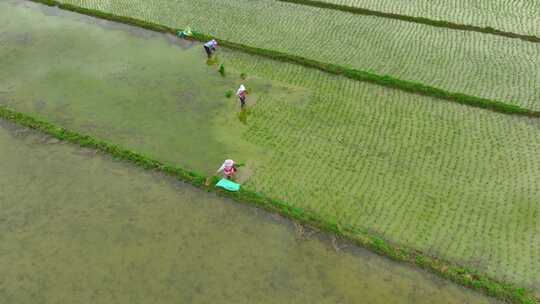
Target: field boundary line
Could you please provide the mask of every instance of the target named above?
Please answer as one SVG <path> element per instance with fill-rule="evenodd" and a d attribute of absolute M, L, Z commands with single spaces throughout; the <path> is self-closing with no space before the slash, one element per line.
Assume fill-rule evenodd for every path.
<path fill-rule="evenodd" d="M 215 38 L 222 46 L 279 61 L 292 63 L 320 70 L 331 74 L 343 76 L 350 79 L 371 83 L 390 88 L 404 91 L 415 94 L 432 97 L 505 114 L 509 114 L 529 117 L 540 118 L 540 111 L 536 111 L 506 102 L 455 92 L 451 92 L 446 90 L 416 82 L 404 80 L 387 75 L 381 75 L 334 64 L 322 62 L 299 56 L 272 50 L 249 46 L 244 44 L 233 42 L 209 35 L 193 31 L 192 36 L 187 39 L 205 42 Z M 182 30 L 130 17 L 117 15 L 96 10 L 59 2 L 55 0 L 26 0 L 55 7 L 65 10 L 120 23 L 139 27 L 158 32 L 174 34 Z"/>
<path fill-rule="evenodd" d="M 142 154 L 102 140 L 70 130 L 11 109 L 5 106 L 0 106 L 0 118 L 18 125 L 32 129 L 62 141 L 98 151 L 110 156 L 114 159 L 121 160 L 139 167 L 166 175 L 205 191 L 214 193 L 237 202 L 255 206 L 283 216 L 297 222 L 347 239 L 359 246 L 396 261 L 419 267 L 461 285 L 481 292 L 485 294 L 511 303 L 522 304 L 531 304 L 540 303 L 540 299 L 536 299 L 531 291 L 518 287 L 513 284 L 497 281 L 471 268 L 463 267 L 418 251 L 395 245 L 371 233 L 348 226 L 342 226 L 335 219 L 320 216 L 315 213 L 292 206 L 285 202 L 273 199 L 256 192 L 242 188 L 239 192 L 228 192 L 213 186 L 220 178 L 216 176 L 206 177 L 198 173 L 156 160 Z"/>
<path fill-rule="evenodd" d="M 415 23 L 457 30 L 471 31 L 486 34 L 490 34 L 510 38 L 520 39 L 529 42 L 536 43 L 540 43 L 540 37 L 533 35 L 529 35 L 499 30 L 489 26 L 484 27 L 467 24 L 462 24 L 449 21 L 433 19 L 393 13 L 377 11 L 369 9 L 344 5 L 314 0 L 276 0 L 276 1 L 321 8 L 341 11 L 360 15 L 364 15 L 380 17 L 394 19 L 402 21 Z"/>

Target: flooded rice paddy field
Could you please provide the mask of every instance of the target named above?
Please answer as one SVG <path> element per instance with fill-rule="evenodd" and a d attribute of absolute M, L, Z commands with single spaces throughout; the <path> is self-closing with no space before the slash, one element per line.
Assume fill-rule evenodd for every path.
<path fill-rule="evenodd" d="M 390 240 L 482 271 L 498 279 L 538 289 L 540 269 L 537 254 L 540 247 L 540 227 L 538 199 L 540 195 L 539 163 L 540 126 L 537 121 L 502 115 L 353 81 L 292 65 L 280 63 L 224 49 L 220 50 L 217 62 L 208 62 L 200 45 L 172 37 L 16 0 L 0 1 L 0 104 L 148 155 L 154 158 L 206 174 L 213 174 L 223 159 L 231 157 L 247 164 L 240 172 L 245 187 L 354 227 L 369 230 Z M 235 98 L 225 98 L 225 92 L 235 89 L 243 82 L 251 89 L 248 111 L 241 113 Z M 218 73 L 219 63 L 225 63 L 226 77 Z M 240 72 L 249 74 L 246 80 L 240 79 Z"/>
<path fill-rule="evenodd" d="M 428 274 L 388 260 L 311 230 L 300 228 L 281 218 L 195 189 L 170 178 L 136 168 L 90 150 L 67 144 L 6 122 L 0 122 L 0 161 L 2 168 L 0 175 L 0 297 L 3 303 L 35 304 L 46 303 L 342 303 L 496 303 L 491 300 Z"/>

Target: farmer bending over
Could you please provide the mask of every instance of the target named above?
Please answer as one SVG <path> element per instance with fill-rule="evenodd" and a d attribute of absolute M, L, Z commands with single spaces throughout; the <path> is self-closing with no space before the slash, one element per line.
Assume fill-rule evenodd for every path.
<path fill-rule="evenodd" d="M 241 85 L 236 94 L 238 97 L 240 101 L 240 103 L 242 108 L 244 107 L 246 103 L 247 91 L 244 85 Z"/>
<path fill-rule="evenodd" d="M 223 171 L 224 176 L 228 179 L 231 179 L 237 170 L 235 166 L 235 162 L 233 160 L 229 159 L 225 160 L 221 167 L 217 170 L 217 173 Z"/>
<path fill-rule="evenodd" d="M 209 59 L 212 55 L 214 51 L 215 52 L 218 45 L 217 41 L 214 39 L 211 40 L 207 42 L 203 45 Z"/>

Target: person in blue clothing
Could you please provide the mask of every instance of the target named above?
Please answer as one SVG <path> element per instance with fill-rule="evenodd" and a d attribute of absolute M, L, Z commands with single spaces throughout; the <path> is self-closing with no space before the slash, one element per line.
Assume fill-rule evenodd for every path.
<path fill-rule="evenodd" d="M 214 39 L 211 40 L 207 42 L 203 45 L 208 57 L 209 59 L 216 50 L 218 45 L 218 44 L 216 40 Z"/>

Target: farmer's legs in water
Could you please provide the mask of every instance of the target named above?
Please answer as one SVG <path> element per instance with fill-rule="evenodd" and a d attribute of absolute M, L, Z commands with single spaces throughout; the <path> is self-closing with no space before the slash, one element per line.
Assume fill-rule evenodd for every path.
<path fill-rule="evenodd" d="M 242 109 L 244 107 L 246 103 L 245 100 L 246 102 L 246 97 L 241 97 L 239 98 L 240 100 L 241 105 Z"/>
<path fill-rule="evenodd" d="M 210 47 L 206 46 L 204 46 L 204 48 L 207 54 L 208 58 L 210 58 L 212 54 L 212 51 Z"/>
<path fill-rule="evenodd" d="M 231 171 L 226 174 L 225 175 L 226 179 L 231 180 L 236 172 L 237 172 L 237 169 L 234 165 L 233 168 L 232 167 Z"/>

